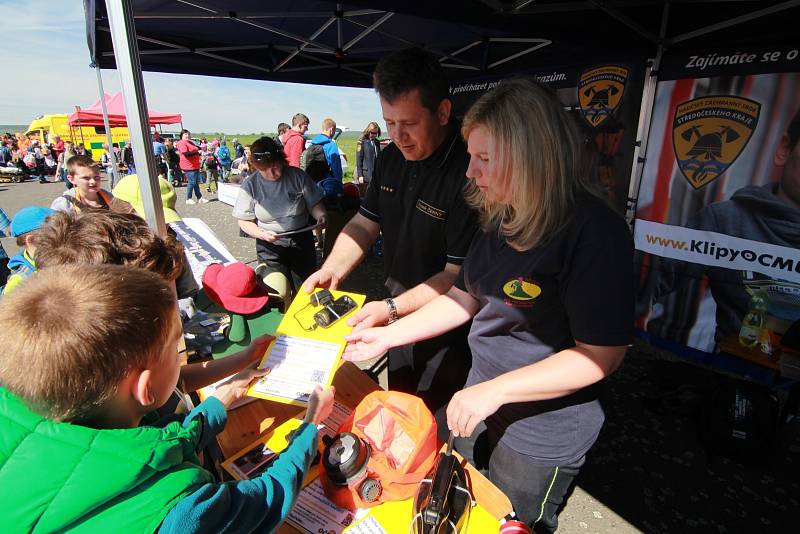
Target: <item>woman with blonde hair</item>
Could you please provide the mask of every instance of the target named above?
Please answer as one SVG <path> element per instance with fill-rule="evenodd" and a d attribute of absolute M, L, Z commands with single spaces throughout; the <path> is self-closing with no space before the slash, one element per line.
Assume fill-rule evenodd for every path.
<path fill-rule="evenodd" d="M 483 231 L 475 237 L 455 285 L 449 292 L 389 326 L 362 330 L 349 335 L 346 358 L 357 362 L 377 356 L 392 347 L 437 336 L 473 319 L 469 339 L 473 360 L 466 387 L 454 395 L 446 410 L 447 425 L 455 436 L 458 450 L 475 464 L 474 446 L 478 435 L 486 431 L 490 450 L 488 460 L 489 478 L 508 495 L 519 517 L 538 532 L 555 531 L 558 512 L 605 419 L 597 394 L 603 380 L 620 365 L 633 332 L 633 244 L 626 223 L 599 196 L 588 168 L 583 135 L 552 92 L 528 79 L 506 80 L 479 99 L 467 113 L 462 128 L 470 156 L 467 198 L 481 214 Z"/>
<path fill-rule="evenodd" d="M 356 151 L 356 168 L 355 181 L 359 188 L 360 194 L 363 197 L 372 178 L 376 159 L 381 150 L 379 138 L 381 134 L 381 130 L 379 126 L 376 122 L 370 122 L 363 132 L 357 144 Z"/>

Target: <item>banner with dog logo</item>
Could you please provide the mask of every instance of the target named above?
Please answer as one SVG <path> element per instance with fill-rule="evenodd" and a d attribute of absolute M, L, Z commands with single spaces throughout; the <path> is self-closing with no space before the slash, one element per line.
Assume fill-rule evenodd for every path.
<path fill-rule="evenodd" d="M 671 73 L 677 78 L 658 82 L 648 143 L 635 214 L 634 236 L 639 266 L 639 327 L 656 336 L 708 352 L 725 343 L 737 343 L 743 319 L 754 302 L 767 301 L 765 330 L 781 332 L 800 317 L 800 72 L 758 73 L 758 53 L 753 60 L 755 73 L 749 75 L 747 64 L 753 54 L 716 52 L 686 53 L 679 56 L 689 65 L 682 74 L 674 69 L 675 59 L 665 62 L 673 65 Z M 720 75 L 702 78 L 700 63 L 713 67 Z"/>

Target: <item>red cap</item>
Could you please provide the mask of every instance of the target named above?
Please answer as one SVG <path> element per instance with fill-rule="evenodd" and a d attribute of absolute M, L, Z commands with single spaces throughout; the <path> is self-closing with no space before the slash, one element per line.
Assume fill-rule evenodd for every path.
<path fill-rule="evenodd" d="M 267 292 L 256 283 L 256 274 L 252 268 L 242 263 L 237 262 L 224 266 L 220 264 L 212 264 L 207 267 L 202 277 L 203 288 L 210 299 L 227 311 L 246 315 L 260 311 L 266 304 L 268 300 Z"/>

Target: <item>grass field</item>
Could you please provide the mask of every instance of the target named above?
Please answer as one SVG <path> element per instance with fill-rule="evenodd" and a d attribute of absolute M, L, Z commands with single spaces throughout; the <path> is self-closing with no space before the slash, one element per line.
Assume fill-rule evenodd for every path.
<path fill-rule="evenodd" d="M 348 164 L 348 170 L 344 176 L 344 183 L 352 181 L 352 176 L 355 171 L 355 161 L 356 147 L 360 132 L 354 132 L 343 132 L 337 140 L 337 144 L 346 156 Z M 250 144 L 257 139 L 264 136 L 274 137 L 275 133 L 266 133 L 234 134 L 219 132 L 192 132 L 193 137 L 204 137 L 210 140 L 216 137 L 220 139 L 224 138 L 230 142 L 233 138 L 237 138 L 242 144 L 246 145 Z M 308 133 L 308 137 L 313 138 L 316 134 Z"/>

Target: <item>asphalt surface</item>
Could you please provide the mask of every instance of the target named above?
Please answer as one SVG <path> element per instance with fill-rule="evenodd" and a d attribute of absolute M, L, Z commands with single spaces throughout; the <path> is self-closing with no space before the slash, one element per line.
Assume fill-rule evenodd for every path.
<path fill-rule="evenodd" d="M 710 392 L 722 376 L 718 373 L 677 361 L 642 343 L 636 343 L 618 372 L 609 379 L 603 401 L 607 416 L 606 424 L 579 477 L 577 485 L 560 517 L 560 533 L 696 532 L 700 533 L 775 532 L 798 532 L 797 517 L 800 510 L 800 427 L 795 420 L 781 427 L 775 443 L 766 451 L 748 456 L 743 462 L 727 458 L 704 446 L 698 436 L 703 424 L 699 416 L 707 405 Z M 202 218 L 240 261 L 253 263 L 256 254 L 252 240 L 239 237 L 236 221 L 230 216 L 230 207 L 216 200 L 204 205 L 184 205 L 185 188 L 180 188 L 178 210 L 182 216 Z M 27 182 L 20 184 L 0 184 L 0 206 L 11 216 L 24 206 L 47 205 L 64 190 L 63 185 Z M 383 297 L 381 259 L 370 256 L 348 279 L 344 289 L 366 293 L 371 299 Z M 10 256 L 17 248 L 11 238 L 3 238 L 2 242 Z M 385 373 L 381 373 L 381 381 L 385 386 Z M 785 388 L 777 391 L 785 397 Z"/>

